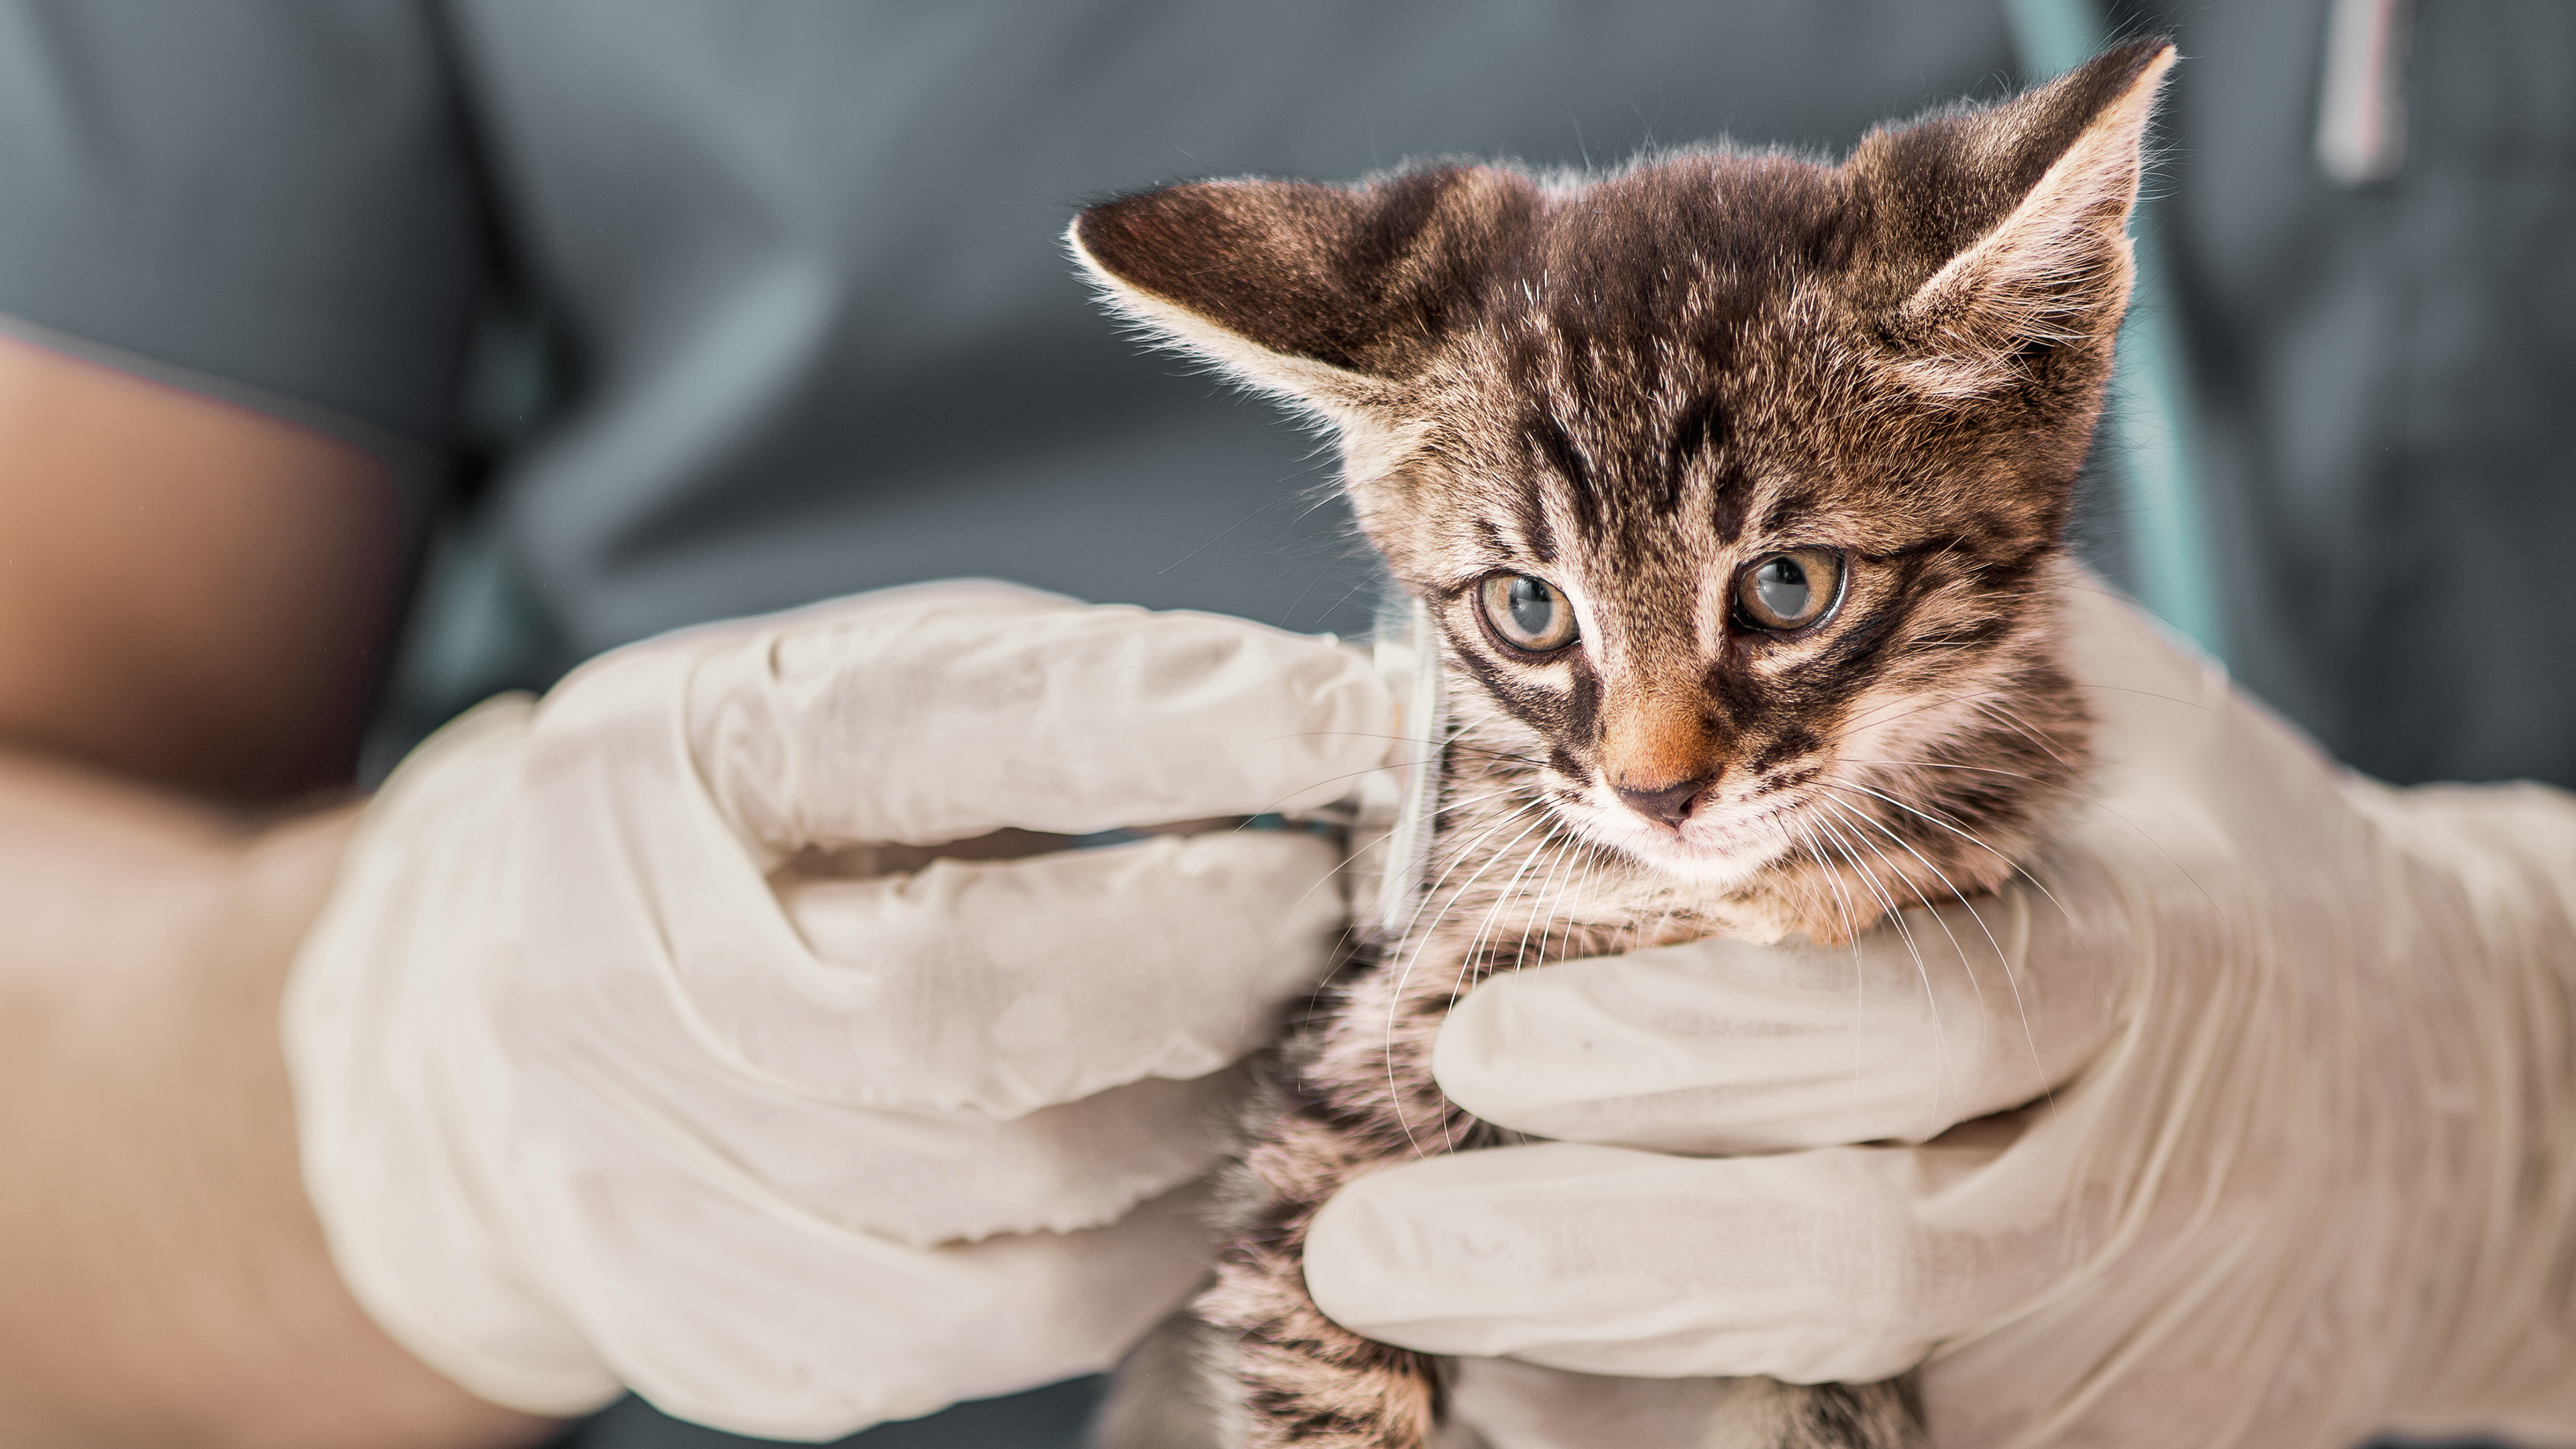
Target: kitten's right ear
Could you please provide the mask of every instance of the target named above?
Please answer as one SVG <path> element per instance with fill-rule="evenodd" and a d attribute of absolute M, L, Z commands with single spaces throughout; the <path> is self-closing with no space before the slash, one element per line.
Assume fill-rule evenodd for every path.
<path fill-rule="evenodd" d="M 2162 80 L 2176 56 L 2169 41 L 2131 41 L 2009 102 L 1872 133 L 1855 151 L 1848 169 L 1877 205 L 1880 243 L 1902 295 L 1886 318 L 1889 335 L 1910 358 L 1903 370 L 1929 394 L 1965 398 L 2011 386 L 2031 349 L 2071 345 L 2107 354 L 2125 308 L 2132 271 L 2126 224 L 2139 187 L 2145 131 Z"/>
<path fill-rule="evenodd" d="M 1502 245 L 1536 214 L 1537 190 L 1525 176 L 1498 168 L 1450 166 L 1407 173 L 1356 188 L 1253 179 L 1184 183 L 1103 203 L 1081 212 L 1068 233 L 1076 258 L 1100 284 L 1108 304 L 1165 340 L 1213 360 L 1245 382 L 1339 414 L 1376 410 L 1427 361 Z"/>

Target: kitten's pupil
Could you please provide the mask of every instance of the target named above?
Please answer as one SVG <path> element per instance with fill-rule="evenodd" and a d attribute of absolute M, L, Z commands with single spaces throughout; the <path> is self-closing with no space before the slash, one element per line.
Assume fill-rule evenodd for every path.
<path fill-rule="evenodd" d="M 1521 575 L 1512 581 L 1509 594 L 1509 606 L 1513 621 L 1526 636 L 1543 637 L 1550 632 L 1559 605 L 1554 590 L 1541 580 Z"/>
<path fill-rule="evenodd" d="M 1805 613 L 1813 592 L 1805 571 L 1796 560 L 1784 555 L 1771 560 L 1757 569 L 1755 576 L 1757 590 L 1762 604 L 1775 618 L 1796 619 Z"/>

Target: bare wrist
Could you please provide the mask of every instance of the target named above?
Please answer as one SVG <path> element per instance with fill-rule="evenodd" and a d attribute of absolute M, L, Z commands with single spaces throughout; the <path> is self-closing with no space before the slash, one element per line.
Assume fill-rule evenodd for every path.
<path fill-rule="evenodd" d="M 340 809 L 248 835 L 159 797 L 58 767 L 0 758 L 0 865 L 21 865 L 0 887 L 15 929 L 0 951 L 0 1147 L 14 1162 L 0 1184 L 0 1437 L 14 1443 L 454 1446 L 523 1443 L 543 1435 L 545 1422 L 486 1405 L 421 1366 L 372 1325 L 338 1282 L 303 1190 L 275 1018 L 293 948 L 326 897 L 354 810 Z"/>

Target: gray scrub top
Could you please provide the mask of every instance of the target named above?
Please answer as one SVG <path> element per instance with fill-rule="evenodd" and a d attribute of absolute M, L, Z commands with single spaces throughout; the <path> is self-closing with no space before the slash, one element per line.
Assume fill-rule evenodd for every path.
<path fill-rule="evenodd" d="M 1503 154 L 1562 164 L 1717 136 L 1838 149 L 1874 120 L 2014 83 L 2011 43 L 1998 0 L 1629 0 L 1625 3 L 949 3 L 911 8 L 811 0 L 333 0 L 0 0 L 0 326 L 342 432 L 396 461 L 450 541 L 386 714 L 395 746 L 484 691 L 544 681 L 582 655 L 674 625 L 931 576 L 994 574 L 1101 600 L 1219 609 L 1303 629 L 1364 629 L 1371 575 L 1312 441 L 1172 359 L 1138 352 L 1089 305 L 1056 239 L 1080 200 L 1183 176 L 1260 172 L 1346 177 L 1429 153 Z M 2576 477 L 2557 422 L 2576 375 L 2576 272 L 2559 260 L 2576 223 L 2576 8 L 2551 0 L 2418 7 L 2403 85 L 2409 154 L 2392 182 L 2339 187 L 2311 159 L 2328 0 L 2129 1 L 2112 20 L 2182 40 L 2149 232 L 2175 275 L 2231 660 L 2246 681 L 2358 767 L 2397 780 L 2531 776 L 2576 784 Z M 2121 563 L 2116 507 L 2089 522 L 2099 557 Z"/>
<path fill-rule="evenodd" d="M 1873 121 L 2017 83 L 1997 0 L 1629 0 L 1625 3 L 828 3 L 817 0 L 0 0 L 0 328 L 352 438 L 406 478 L 437 562 L 385 716 L 389 750 L 488 689 L 543 682 L 579 657 L 671 626 L 929 577 L 999 575 L 1093 599 L 1216 609 L 1304 629 L 1365 629 L 1372 576 L 1312 440 L 1182 364 L 1137 350 L 1087 301 L 1058 240 L 1082 200 L 1180 177 L 1255 172 L 1347 178 L 1412 157 L 1466 152 L 1570 165 L 1716 136 L 1839 150 Z M 2310 159 L 2327 0 L 2115 5 L 2118 26 L 2177 30 L 2183 46 L 2149 232 L 2178 280 L 2201 462 L 2239 671 L 2341 755 L 2386 777 L 2576 777 L 2576 490 L 2558 419 L 2576 376 L 2576 271 L 2559 260 L 2576 224 L 2576 8 L 2554 0 L 2421 7 L 2407 80 L 2412 149 L 2394 181 L 2339 187 Z M 1063 1443 L 1081 1390 L 874 1432 L 871 1445 Z M 720 1442 L 627 1407 L 585 1430 L 590 1445 Z M 2116 509 L 2087 524 L 2116 568 Z"/>
<path fill-rule="evenodd" d="M 914 7 L 766 0 L 337 1 L 14 0 L 0 7 L 0 314 L 197 377 L 408 458 L 496 549 L 519 657 L 438 671 L 439 640 L 417 640 L 401 703 L 423 724 L 502 683 L 538 683 L 585 654 L 677 625 L 927 577 L 992 574 L 1096 600 L 1217 609 L 1306 630 L 1365 630 L 1372 579 L 1314 440 L 1171 358 L 1143 353 L 1090 303 L 1059 238 L 1082 200 L 1181 177 L 1254 171 L 1348 177 L 1424 154 L 1479 152 L 1563 164 L 1723 133 L 1839 148 L 1874 119 L 2010 83 L 2003 18 L 1989 3 L 1489 5 L 958 3 Z"/>

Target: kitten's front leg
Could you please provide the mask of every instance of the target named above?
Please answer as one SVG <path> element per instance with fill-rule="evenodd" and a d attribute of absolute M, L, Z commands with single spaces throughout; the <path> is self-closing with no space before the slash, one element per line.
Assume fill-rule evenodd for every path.
<path fill-rule="evenodd" d="M 1248 1449 L 1312 1446 L 1316 1449 L 1424 1449 L 1437 1417 L 1439 1378 L 1432 1358 L 1359 1336 L 1326 1318 L 1308 1296 L 1302 1267 L 1307 1228 L 1323 1199 L 1379 1157 L 1362 1135 L 1306 1110 L 1293 1110 L 1248 1157 L 1244 1170 L 1269 1190 L 1269 1198 L 1221 1257 L 1214 1283 L 1194 1306 L 1201 1317 L 1234 1337 L 1237 1381 L 1243 1395 Z"/>
<path fill-rule="evenodd" d="M 1322 1315 L 1307 1293 L 1302 1264 L 1308 1229 L 1321 1204 L 1356 1177 L 1423 1148 L 1436 1151 L 1467 1142 L 1480 1126 L 1441 1095 L 1428 1070 L 1428 1051 L 1448 997 L 1418 984 L 1458 979 L 1459 966 L 1415 961 L 1413 970 L 1380 970 L 1352 983 L 1344 1004 L 1318 1032 L 1291 1047 L 1274 1080 L 1279 1096 L 1265 1132 L 1237 1170 L 1235 1234 L 1220 1259 L 1215 1282 L 1194 1307 L 1202 1318 L 1232 1336 L 1251 1449 L 1293 1445 L 1329 1449 L 1424 1449 L 1439 1416 L 1442 1379 L 1436 1359 L 1355 1335 Z"/>

